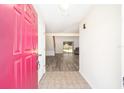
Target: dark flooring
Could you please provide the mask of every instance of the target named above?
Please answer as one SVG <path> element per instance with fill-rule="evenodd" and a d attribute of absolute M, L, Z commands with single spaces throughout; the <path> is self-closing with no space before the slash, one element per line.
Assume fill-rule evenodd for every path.
<path fill-rule="evenodd" d="M 69 53 L 64 54 L 66 53 L 62 54 L 57 54 L 54 56 L 47 56 L 46 59 L 46 71 L 79 71 L 79 55 L 69 54 L 71 53 L 67 54 Z"/>

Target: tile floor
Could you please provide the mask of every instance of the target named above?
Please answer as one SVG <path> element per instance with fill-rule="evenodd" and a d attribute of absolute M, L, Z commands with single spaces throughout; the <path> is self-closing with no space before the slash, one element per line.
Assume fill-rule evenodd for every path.
<path fill-rule="evenodd" d="M 42 79 L 41 80 L 39 84 L 39 88 L 42 89 L 90 89 L 90 87 L 86 81 L 80 74 L 78 71 L 68 71 L 70 72 L 66 71 L 56 71 L 54 72 L 46 72 Z"/>

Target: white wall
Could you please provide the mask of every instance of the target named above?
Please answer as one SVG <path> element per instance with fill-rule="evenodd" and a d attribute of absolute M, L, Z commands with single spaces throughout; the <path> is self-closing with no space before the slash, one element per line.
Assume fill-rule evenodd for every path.
<path fill-rule="evenodd" d="M 85 78 L 88 81 L 92 88 L 121 88 L 121 47 L 120 49 L 121 41 L 121 6 L 119 5 L 94 5 L 92 8 L 92 10 L 85 19 L 81 22 L 80 27 L 80 72 Z M 86 25 L 86 29 L 84 30 L 83 31 L 82 26 L 84 22 Z"/>
<path fill-rule="evenodd" d="M 46 36 L 46 55 L 49 56 L 54 56 L 55 55 L 54 46 L 53 40 L 53 36 Z"/>
<path fill-rule="evenodd" d="M 122 30 L 121 37 L 121 42 L 122 46 L 121 44 L 121 50 L 122 51 L 121 54 L 122 52 L 121 57 L 122 61 L 121 59 L 122 63 L 122 67 L 121 65 L 122 69 L 122 77 L 124 77 L 124 30 Z M 122 18 L 124 15 L 124 5 L 122 8 Z M 123 85 L 123 81 L 122 84 L 122 88 L 124 88 Z M 123 17 L 122 22 L 124 22 L 124 19 Z M 124 23 L 123 23 L 122 27 L 124 27 Z"/>
<path fill-rule="evenodd" d="M 36 6 L 38 5 L 34 5 L 35 10 L 36 9 L 38 16 L 38 54 L 43 55 L 38 57 L 39 62 L 40 66 L 39 64 L 38 75 L 38 80 L 39 82 L 45 72 L 45 25 L 44 21 L 42 17 L 42 15 L 40 15 L 40 14 L 39 10 L 40 11 L 38 7 Z"/>
<path fill-rule="evenodd" d="M 38 80 L 39 82 L 45 72 L 45 25 L 43 21 L 44 20 L 40 21 L 41 18 L 39 18 L 38 23 L 38 54 L 41 55 L 43 55 L 38 57 L 39 62 L 40 66 L 39 64 L 38 76 Z"/>
<path fill-rule="evenodd" d="M 79 37 L 77 36 L 57 36 L 55 37 L 56 47 L 56 53 L 63 53 L 63 42 L 66 41 L 70 41 L 74 42 L 74 49 L 77 47 L 79 47 Z"/>

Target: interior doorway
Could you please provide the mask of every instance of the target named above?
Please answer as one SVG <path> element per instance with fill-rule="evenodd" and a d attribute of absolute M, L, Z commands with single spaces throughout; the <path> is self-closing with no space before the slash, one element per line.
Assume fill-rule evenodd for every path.
<path fill-rule="evenodd" d="M 63 44 L 63 53 L 73 53 L 74 49 L 74 42 L 72 41 L 64 41 Z"/>
<path fill-rule="evenodd" d="M 79 49 L 79 36 L 53 36 L 55 37 L 51 36 L 47 36 L 46 39 L 46 49 L 49 51 L 45 51 L 49 53 L 47 54 L 46 55 L 46 71 L 48 72 L 51 71 L 49 72 L 53 71 L 51 72 L 56 71 L 79 71 L 79 50 L 76 49 Z M 52 55 L 51 50 L 53 50 L 53 54 Z"/>

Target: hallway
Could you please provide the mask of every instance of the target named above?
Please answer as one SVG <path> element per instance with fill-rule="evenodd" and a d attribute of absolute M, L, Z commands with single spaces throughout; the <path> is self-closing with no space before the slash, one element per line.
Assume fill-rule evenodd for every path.
<path fill-rule="evenodd" d="M 90 87 L 86 81 L 81 75 L 78 71 L 57 71 L 53 72 L 46 72 L 42 79 L 41 80 L 39 84 L 39 88 L 42 89 L 90 89 Z"/>
<path fill-rule="evenodd" d="M 46 72 L 40 81 L 39 86 L 40 89 L 89 89 L 90 87 L 86 81 L 81 75 L 79 72 L 79 55 L 76 55 L 72 53 L 59 53 L 55 54 L 55 56 L 46 56 Z"/>

